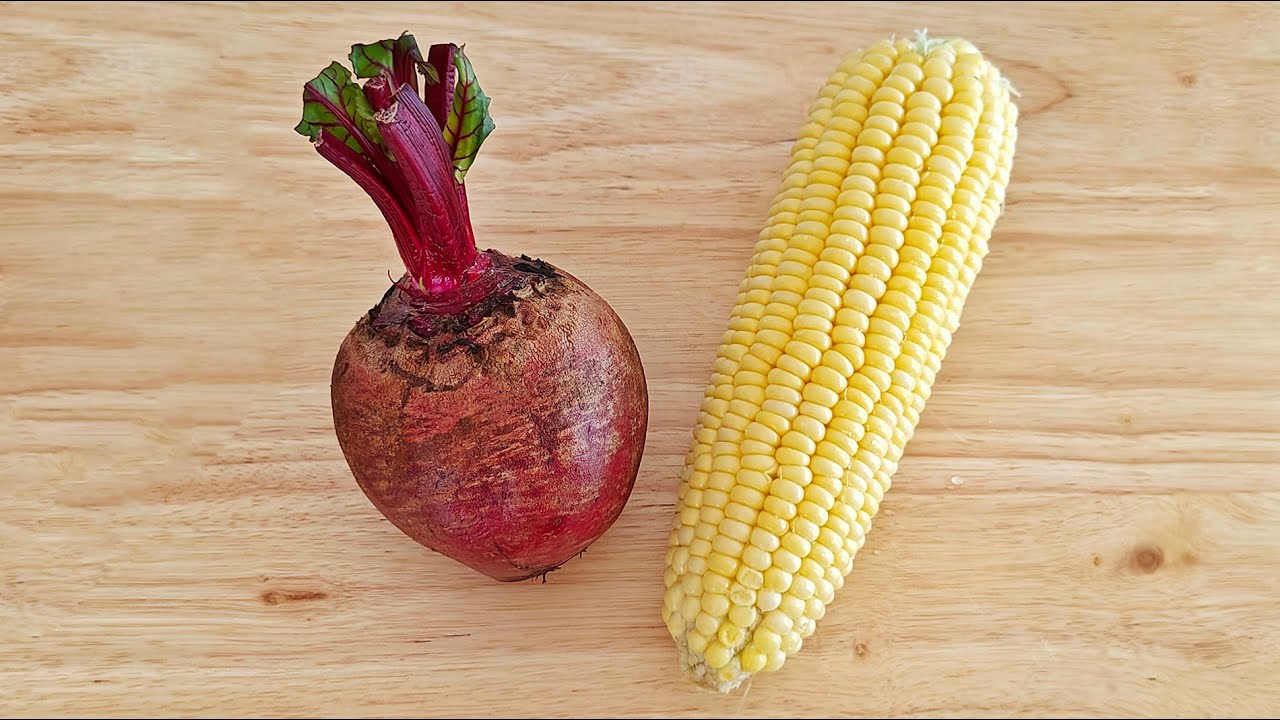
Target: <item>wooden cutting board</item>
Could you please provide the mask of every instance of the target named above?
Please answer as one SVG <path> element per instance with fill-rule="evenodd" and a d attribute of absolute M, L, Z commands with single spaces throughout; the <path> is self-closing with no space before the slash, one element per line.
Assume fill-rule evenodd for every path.
<path fill-rule="evenodd" d="M 134 4 L 0 3 L 0 259 L 0 707 L 3 715 L 289 716 L 764 715 L 1256 715 L 1280 709 L 1280 132 L 1280 12 L 1274 4 L 1129 5 L 553 4 Z M 848 585 L 801 654 L 738 694 L 719 697 L 686 684 L 660 617 L 663 557 L 681 459 L 735 290 L 808 103 L 844 53 L 886 35 L 923 28 L 977 42 L 1021 90 L 1021 138 L 1006 211 L 929 407 Z M 543 583 L 497 584 L 417 546 L 389 525 L 360 494 L 336 446 L 327 397 L 330 367 L 341 337 L 383 291 L 397 255 L 373 204 L 294 133 L 303 82 L 350 46 L 408 30 L 425 42 L 466 42 L 498 123 L 468 180 L 477 233 L 486 245 L 542 257 L 579 275 L 610 301 L 631 328 L 647 365 L 652 406 L 646 459 L 626 513 L 598 544 Z"/>

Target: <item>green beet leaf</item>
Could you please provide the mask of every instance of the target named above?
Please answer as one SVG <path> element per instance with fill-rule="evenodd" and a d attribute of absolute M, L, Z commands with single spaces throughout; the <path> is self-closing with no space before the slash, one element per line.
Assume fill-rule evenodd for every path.
<path fill-rule="evenodd" d="M 353 44 L 349 58 L 353 69 L 357 77 L 362 78 L 386 77 L 393 83 L 392 90 L 393 94 L 402 85 L 410 85 L 416 93 L 419 90 L 415 71 L 424 60 L 414 37 L 406 32 L 396 39 L 386 39 L 370 44 Z"/>
<path fill-rule="evenodd" d="M 472 66 L 462 49 L 458 48 L 454 54 L 454 64 L 457 70 L 457 83 L 449 113 L 443 130 L 446 142 L 453 150 L 453 167 L 457 182 L 462 183 L 467 171 L 474 161 L 481 144 L 495 127 L 489 112 L 490 100 L 481 89 Z"/>
<path fill-rule="evenodd" d="M 348 70 L 337 62 L 333 62 L 315 78 L 304 86 L 303 96 L 304 102 L 302 119 L 294 130 L 316 142 L 323 130 L 327 130 L 353 150 L 367 155 L 374 152 L 374 147 L 382 145 L 382 138 L 374 117 L 374 110 L 359 85 L 353 80 Z"/>

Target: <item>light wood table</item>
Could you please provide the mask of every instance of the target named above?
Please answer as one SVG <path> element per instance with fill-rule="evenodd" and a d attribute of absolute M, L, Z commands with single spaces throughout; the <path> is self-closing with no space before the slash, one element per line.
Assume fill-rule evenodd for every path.
<path fill-rule="evenodd" d="M 0 3 L 0 269 L 0 713 L 8 715 L 775 715 L 1240 715 L 1280 709 L 1280 12 L 1275 4 L 740 4 L 130 4 Z M 807 104 L 842 54 L 887 34 L 920 28 L 977 42 L 1021 90 L 1021 138 L 1008 205 L 935 393 L 853 576 L 804 652 L 742 693 L 719 697 L 686 684 L 660 617 L 663 556 L 681 458 L 731 302 Z M 543 257 L 579 275 L 612 303 L 634 332 L 651 381 L 651 430 L 639 483 L 620 522 L 587 553 L 542 583 L 496 584 L 417 546 L 382 519 L 357 489 L 335 442 L 327 394 L 332 359 L 343 334 L 383 292 L 396 252 L 373 204 L 294 133 L 302 83 L 350 46 L 408 30 L 425 42 L 466 42 L 498 124 L 467 181 L 482 244 Z"/>

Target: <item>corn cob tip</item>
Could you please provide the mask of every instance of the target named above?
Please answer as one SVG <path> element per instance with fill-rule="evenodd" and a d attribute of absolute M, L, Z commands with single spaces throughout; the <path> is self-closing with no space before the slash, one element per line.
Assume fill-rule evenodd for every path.
<path fill-rule="evenodd" d="M 929 38 L 927 28 L 920 28 L 915 31 L 915 36 L 914 40 L 916 47 L 916 52 L 923 56 L 927 56 L 930 51 L 935 47 L 946 44 L 949 40 L 946 38 Z"/>
<path fill-rule="evenodd" d="M 684 636 L 677 636 L 676 641 L 680 665 L 685 677 L 696 686 L 722 694 L 729 694 L 737 689 L 751 677 L 751 673 L 743 672 L 739 666 L 730 666 L 717 670 L 709 666 L 704 658 L 690 650 Z"/>

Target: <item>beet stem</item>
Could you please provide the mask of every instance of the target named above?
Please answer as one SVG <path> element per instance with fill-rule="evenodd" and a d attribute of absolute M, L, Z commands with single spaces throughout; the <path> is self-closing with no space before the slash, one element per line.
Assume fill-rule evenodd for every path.
<path fill-rule="evenodd" d="M 355 74 L 334 61 L 303 88 L 303 117 L 294 130 L 310 138 L 318 152 L 354 180 L 373 199 L 389 225 L 408 276 L 408 282 L 394 284 L 419 299 L 440 299 L 452 303 L 452 292 L 483 278 L 490 261 L 476 249 L 464 179 L 482 141 L 493 128 L 488 99 L 480 88 L 471 64 L 460 47 L 451 43 L 432 45 L 425 61 L 412 35 L 405 33 L 398 38 L 353 45 L 350 58 Z"/>
<path fill-rule="evenodd" d="M 349 176 L 367 193 L 382 213 L 390 228 L 403 262 L 410 269 L 421 265 L 423 261 L 415 253 L 423 249 L 423 245 L 407 215 L 391 191 L 368 165 L 359 154 L 325 129 L 313 145 L 318 153 Z"/>

